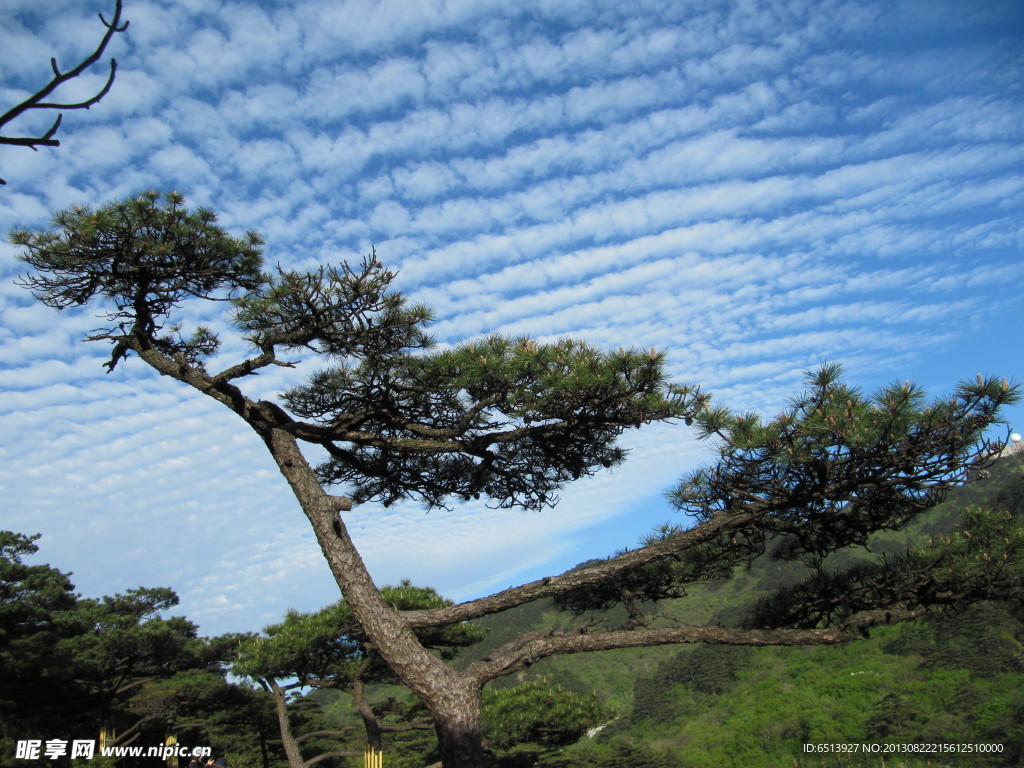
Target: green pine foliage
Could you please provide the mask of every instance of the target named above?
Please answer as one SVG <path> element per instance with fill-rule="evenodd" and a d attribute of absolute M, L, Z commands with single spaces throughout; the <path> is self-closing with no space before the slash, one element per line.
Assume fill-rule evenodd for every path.
<path fill-rule="evenodd" d="M 528 744 L 544 747 L 559 747 L 575 742 L 591 727 L 596 726 L 604 714 L 595 697 L 575 694 L 543 679 L 536 679 L 511 687 L 488 689 L 484 692 L 483 711 L 486 741 L 493 749 L 507 750 L 517 745 Z"/>
<path fill-rule="evenodd" d="M 217 216 L 208 209 L 187 210 L 181 194 L 149 192 L 98 207 L 76 206 L 53 215 L 53 231 L 11 231 L 9 240 L 25 249 L 21 259 L 37 270 L 19 282 L 48 306 L 59 309 L 83 305 L 99 296 L 109 301 L 106 317 L 113 327 L 94 336 L 101 339 L 134 323 L 137 309 L 145 306 L 149 333 L 164 333 L 157 339 L 166 348 L 174 347 L 193 364 L 216 351 L 220 341 L 208 328 L 199 325 L 188 340 L 179 336 L 180 326 L 165 323 L 170 313 L 189 297 L 212 297 L 221 293 L 255 289 L 261 282 L 261 236 L 251 231 L 241 239 L 233 238 L 216 225 Z M 116 344 L 108 365 L 112 370 L 128 351 L 124 345 Z"/>

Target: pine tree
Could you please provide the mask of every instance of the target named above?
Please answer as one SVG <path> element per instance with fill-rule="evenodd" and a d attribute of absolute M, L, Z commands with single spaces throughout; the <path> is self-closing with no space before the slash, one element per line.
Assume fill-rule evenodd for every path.
<path fill-rule="evenodd" d="M 603 352 L 572 338 L 549 343 L 492 336 L 436 352 L 426 331 L 433 314 L 390 288 L 395 276 L 372 253 L 359 264 L 263 274 L 259 235 L 235 239 L 219 228 L 211 210 L 187 211 L 181 195 L 149 193 L 97 208 L 78 207 L 56 214 L 53 230 L 11 233 L 32 272 L 21 281 L 44 304 L 59 309 L 96 303 L 105 308 L 108 325 L 89 339 L 111 343 L 110 371 L 131 356 L 232 410 L 260 436 L 308 518 L 350 610 L 385 662 L 431 711 L 445 768 L 481 767 L 481 688 L 488 682 L 555 654 L 674 643 L 793 645 L 846 642 L 881 624 L 911 619 L 936 607 L 1020 593 L 1020 576 L 1004 563 L 1020 561 L 1024 540 L 1009 522 L 979 512 L 957 536 L 871 567 L 833 572 L 822 567 L 828 553 L 865 543 L 872 531 L 899 528 L 927 509 L 991 454 L 983 435 L 1018 393 L 1007 382 L 983 377 L 959 385 L 952 396 L 928 403 L 919 388 L 901 382 L 868 396 L 842 383 L 838 365 L 809 374 L 808 388 L 785 413 L 769 421 L 716 406 L 698 388 L 668 383 L 660 351 L 632 349 Z M 690 527 L 664 527 L 641 547 L 600 563 L 456 605 L 406 611 L 396 610 L 374 585 L 346 529 L 344 515 L 356 505 L 412 499 L 433 506 L 482 497 L 495 506 L 540 509 L 554 504 L 561 486 L 624 461 L 616 440 L 624 430 L 671 419 L 682 421 L 718 445 L 718 461 L 683 480 L 672 500 L 696 522 Z M 809 579 L 765 603 L 746 627 L 660 625 L 643 607 L 769 553 L 807 564 Z M 461 671 L 431 653 L 417 634 L 425 628 L 449 626 L 545 597 L 559 597 L 567 607 L 588 611 L 623 604 L 629 618 L 623 626 L 520 636 Z M 220 342 L 211 328 L 184 329 L 173 317 L 184 301 L 232 299 L 231 322 L 253 348 L 252 356 L 213 373 L 204 366 Z M 331 365 L 284 393 L 280 403 L 249 398 L 241 387 L 246 377 L 268 366 L 292 366 L 297 356 L 314 353 Z M 314 445 L 329 457 L 314 469 L 300 449 Z"/>

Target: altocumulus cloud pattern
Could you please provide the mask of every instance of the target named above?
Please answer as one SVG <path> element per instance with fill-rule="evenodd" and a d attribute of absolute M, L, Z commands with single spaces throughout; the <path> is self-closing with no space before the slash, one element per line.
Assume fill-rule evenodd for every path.
<path fill-rule="evenodd" d="M 1021 378 L 1019 300 L 1024 276 L 1024 111 L 1021 94 L 1024 10 L 1018 2 L 961 3 L 948 0 L 771 2 L 648 0 L 249 2 L 125 0 L 130 29 L 110 43 L 120 67 L 112 92 L 90 111 L 65 115 L 58 149 L 0 148 L 0 221 L 5 226 L 42 227 L 53 210 L 76 203 L 99 203 L 145 189 L 175 189 L 218 212 L 230 230 L 258 229 L 268 239 L 267 263 L 306 267 L 376 251 L 399 272 L 399 288 L 437 308 L 436 339 L 443 345 L 491 331 L 549 338 L 573 333 L 599 346 L 638 345 L 667 348 L 673 376 L 702 384 L 733 409 L 781 409 L 806 369 L 836 359 L 867 389 L 910 376 L 937 394 L 979 371 Z M 41 553 L 91 595 L 143 585 L 172 585 L 206 632 L 254 629 L 292 607 L 311 610 L 336 598 L 335 589 L 273 466 L 241 424 L 131 363 L 105 377 L 102 350 L 77 341 L 100 322 L 88 312 L 56 317 L 11 283 L 20 268 L 7 244 L 0 246 L 0 492 L 5 500 L 4 527 L 44 534 Z M 501 514 L 473 504 L 427 515 L 415 507 L 357 510 L 351 526 L 379 584 L 408 577 L 459 599 L 564 568 L 630 544 L 668 514 L 659 495 L 675 477 L 701 460 L 701 451 L 682 425 L 636 433 L 626 468 L 567 491 L 558 510 L 540 515 Z M 68 63 L 93 47 L 107 2 L 6 0 L 1 35 L 4 109 L 49 77 L 49 56 Z M 288 384 L 290 372 L 277 371 L 247 383 L 254 394 L 272 395 Z M 91 94 L 107 73 L 99 67 L 67 93 Z M 187 307 L 185 321 L 217 321 L 214 307 Z M 227 340 L 222 355 L 237 358 L 242 342 Z"/>

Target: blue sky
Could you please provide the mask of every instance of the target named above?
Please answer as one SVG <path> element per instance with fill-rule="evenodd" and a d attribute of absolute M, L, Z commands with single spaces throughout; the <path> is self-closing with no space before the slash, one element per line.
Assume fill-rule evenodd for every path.
<path fill-rule="evenodd" d="M 867 390 L 911 378 L 939 396 L 979 371 L 1024 380 L 1021 298 L 1024 285 L 1024 6 L 1015 0 L 871 2 L 668 0 L 328 0 L 228 3 L 211 0 L 124 0 L 130 28 L 110 45 L 119 67 L 113 91 L 91 111 L 65 113 L 59 149 L 0 148 L 0 226 L 44 227 L 52 211 L 75 203 L 98 204 L 146 189 L 173 189 L 217 211 L 228 230 L 263 232 L 268 263 L 305 267 L 359 257 L 371 248 L 399 272 L 398 288 L 436 308 L 435 336 L 443 346 L 493 331 L 551 339 L 568 333 L 603 347 L 638 345 L 666 349 L 673 378 L 700 384 L 732 408 L 774 414 L 801 385 L 801 372 L 827 360 L 844 362 L 851 380 Z M 95 596 L 142 585 L 176 588 L 184 611 L 208 633 L 257 629 L 292 607 L 310 611 L 338 596 L 305 521 L 257 438 L 240 421 L 132 360 L 105 376 L 103 347 L 78 341 L 98 323 L 91 312 L 52 313 L 12 283 L 19 271 L 12 245 L 0 247 L 0 526 L 43 536 L 41 559 L 72 572 L 80 592 Z M 661 496 L 676 478 L 708 457 L 682 424 L 629 433 L 627 465 L 566 490 L 557 509 L 542 513 L 496 512 L 475 503 L 428 514 L 414 506 L 356 509 L 348 522 L 378 584 L 408 578 L 461 600 L 627 547 L 671 514 Z M 0 109 L 6 110 L 48 77 L 51 54 L 67 67 L 94 46 L 113 0 L 0 0 Z M 246 383 L 252 395 L 270 396 L 292 383 L 295 372 L 276 370 Z M 88 96 L 107 76 L 99 66 L 63 95 Z M 46 129 L 46 114 L 9 125 L 5 135 Z M 187 307 L 185 320 L 218 322 L 213 307 Z M 245 351 L 239 340 L 226 340 L 224 363 Z M 1021 432 L 1024 408 L 1008 414 Z"/>

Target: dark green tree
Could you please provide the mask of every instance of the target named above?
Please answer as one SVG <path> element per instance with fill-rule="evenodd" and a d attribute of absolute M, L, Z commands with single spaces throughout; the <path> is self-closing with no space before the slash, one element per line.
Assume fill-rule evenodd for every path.
<path fill-rule="evenodd" d="M 65 658 L 59 650 L 62 640 L 78 630 L 68 616 L 77 600 L 69 575 L 47 565 L 28 565 L 23 560 L 39 551 L 35 542 L 40 535 L 28 536 L 9 531 L 0 531 L 0 747 L 4 754 L 14 754 L 13 744 L 16 739 L 37 738 L 57 723 L 66 725 L 74 710 L 75 693 L 66 676 Z"/>
<path fill-rule="evenodd" d="M 36 537 L 0 531 L 0 750 L 13 756 L 15 740 L 61 736 L 83 739 L 101 739 L 106 746 L 125 745 L 141 741 L 157 743 L 183 729 L 191 729 L 193 746 L 210 742 L 206 736 L 226 717 L 254 721 L 247 709 L 254 703 L 244 700 L 248 689 L 226 682 L 227 662 L 238 646 L 239 637 L 200 638 L 195 625 L 181 617 L 164 618 L 161 614 L 177 604 L 177 596 L 167 588 L 140 588 L 93 600 L 76 595 L 68 575 L 48 565 L 27 565 L 23 559 L 37 553 Z"/>
<path fill-rule="evenodd" d="M 126 745 L 139 741 L 144 734 L 155 735 L 157 743 L 174 731 L 175 722 L 184 710 L 153 706 L 151 686 L 202 670 L 223 678 L 226 666 L 219 658 L 223 654 L 217 646 L 198 636 L 198 626 L 182 617 L 164 617 L 160 615 L 178 604 L 178 596 L 168 588 L 136 588 L 122 594 L 95 599 L 79 599 L 69 619 L 77 626 L 75 634 L 61 641 L 60 649 L 68 659 L 67 671 L 79 693 L 79 709 L 90 712 L 106 746 Z"/>
<path fill-rule="evenodd" d="M 279 739 L 276 717 L 272 703 L 265 696 L 246 685 L 230 682 L 225 679 L 226 662 L 234 653 L 241 638 L 225 636 L 209 640 L 210 649 L 231 642 L 230 653 L 213 652 L 215 656 L 225 660 L 224 669 L 198 668 L 176 673 L 170 677 L 153 680 L 145 684 L 131 697 L 130 704 L 132 713 L 158 727 L 157 735 L 164 733 L 175 737 L 180 745 L 212 747 L 216 755 L 228 757 L 229 764 L 236 764 L 277 768 L 284 764 L 285 758 Z"/>
<path fill-rule="evenodd" d="M 45 85 L 0 116 L 0 129 L 23 114 L 36 110 L 54 110 L 87 109 L 101 100 L 110 91 L 116 75 L 116 60 L 111 57 L 109 74 L 104 86 L 93 96 L 80 102 L 63 102 L 46 100 L 64 84 L 80 76 L 99 60 L 114 34 L 126 30 L 129 22 L 121 23 L 122 0 L 115 0 L 115 10 L 112 20 L 108 23 L 100 13 L 100 20 L 106 31 L 95 50 L 72 69 L 62 72 L 55 58 L 49 59 L 53 76 Z M 54 137 L 61 124 L 63 115 L 59 113 L 54 122 L 41 136 L 0 136 L 0 144 L 27 147 L 35 150 L 40 146 L 59 146 L 60 141 Z M 0 178 L 0 185 L 7 183 Z"/>
<path fill-rule="evenodd" d="M 859 587 L 849 609 L 838 603 L 820 563 L 831 551 L 864 544 L 872 531 L 902 526 L 938 501 L 992 450 L 983 440 L 1003 405 L 1017 400 L 1016 388 L 992 378 L 962 383 L 950 397 L 927 403 L 918 389 L 900 383 L 868 397 L 843 384 L 835 366 L 820 370 L 787 412 L 770 421 L 713 407 L 699 389 L 667 383 L 661 352 L 630 349 L 605 354 L 571 338 L 549 344 L 494 336 L 435 352 L 425 331 L 432 314 L 389 288 L 394 277 L 372 254 L 359 265 L 262 274 L 259 236 L 234 239 L 217 227 L 211 211 L 188 212 L 180 195 L 150 193 L 93 210 L 82 206 L 55 215 L 52 230 L 11 233 L 32 271 L 21 280 L 42 303 L 60 309 L 97 303 L 107 311 L 108 327 L 89 337 L 112 344 L 109 369 L 131 355 L 234 411 L 264 442 L 308 518 L 348 606 L 381 657 L 431 711 L 445 768 L 478 768 L 483 762 L 480 709 L 482 686 L 549 655 L 670 643 L 718 643 L 740 645 L 841 643 L 858 637 L 872 626 L 913 618 L 949 601 L 945 591 L 952 586 L 959 601 L 993 596 L 1016 584 L 992 567 L 983 543 L 943 545 L 914 559 L 895 559 Z M 497 507 L 541 508 L 554 504 L 559 487 L 625 459 L 615 440 L 626 429 L 672 419 L 684 421 L 718 445 L 718 461 L 682 482 L 673 501 L 694 520 L 691 527 L 667 527 L 642 546 L 607 561 L 457 605 L 407 611 L 395 610 L 375 587 L 345 527 L 344 514 L 357 504 L 415 499 L 431 506 L 481 496 Z M 771 544 L 775 555 L 807 563 L 812 578 L 798 599 L 765 611 L 753 627 L 662 625 L 643 611 L 644 602 L 685 592 L 686 585 L 721 576 L 767 552 Z M 579 610 L 625 604 L 630 619 L 621 627 L 589 623 L 583 631 L 522 635 L 460 671 L 439 658 L 416 635 L 422 628 L 449 626 L 544 597 L 560 597 Z M 253 348 L 252 356 L 211 373 L 204 365 L 219 340 L 205 327 L 184 336 L 173 315 L 183 301 L 193 299 L 233 299 L 232 322 Z M 270 365 L 290 366 L 305 352 L 322 356 L 329 366 L 283 394 L 281 404 L 246 396 L 244 378 Z M 330 457 L 314 469 L 299 446 L 313 446 Z M 1020 533 L 1006 530 L 1007 556 L 1018 556 Z M 957 580 L 940 574 L 947 556 L 958 557 Z M 327 493 L 331 485 L 344 486 L 343 496 Z"/>

